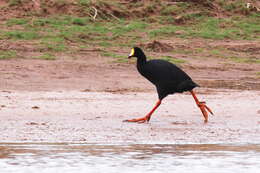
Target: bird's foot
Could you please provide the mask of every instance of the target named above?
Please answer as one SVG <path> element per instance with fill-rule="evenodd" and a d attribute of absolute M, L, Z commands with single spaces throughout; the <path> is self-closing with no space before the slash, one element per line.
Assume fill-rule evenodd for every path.
<path fill-rule="evenodd" d="M 135 119 L 125 120 L 122 122 L 128 122 L 141 123 L 149 122 L 150 118 L 150 116 L 146 116 L 144 117 Z"/>
<path fill-rule="evenodd" d="M 199 101 L 198 106 L 200 109 L 205 119 L 204 122 L 207 123 L 208 121 L 208 112 L 212 114 L 213 116 L 213 113 L 211 109 L 206 105 L 206 102 L 200 102 Z"/>

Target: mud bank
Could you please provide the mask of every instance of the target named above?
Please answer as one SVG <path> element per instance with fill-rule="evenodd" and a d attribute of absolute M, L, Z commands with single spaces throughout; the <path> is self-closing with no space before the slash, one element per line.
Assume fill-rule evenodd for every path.
<path fill-rule="evenodd" d="M 0 142 L 64 142 L 87 143 L 107 143 L 111 144 L 124 143 L 170 143 L 168 144 L 180 143 L 260 143 L 260 91 L 253 91 L 217 90 L 211 93 L 198 95 L 200 99 L 206 101 L 216 115 L 209 117 L 209 123 L 204 124 L 202 115 L 189 94 L 178 94 L 167 97 L 159 108 L 152 117 L 150 122 L 145 124 L 123 123 L 122 120 L 144 116 L 156 102 L 157 98 L 156 93 L 131 93 L 86 92 L 74 91 L 46 92 L 4 91 L 0 92 L 0 133 Z"/>

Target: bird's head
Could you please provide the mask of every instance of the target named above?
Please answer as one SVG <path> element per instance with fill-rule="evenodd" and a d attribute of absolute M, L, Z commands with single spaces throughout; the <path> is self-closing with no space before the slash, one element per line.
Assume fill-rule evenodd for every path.
<path fill-rule="evenodd" d="M 137 47 L 135 47 L 131 49 L 131 52 L 128 57 L 130 59 L 132 57 L 137 57 L 137 58 L 145 56 L 144 55 L 144 54 L 141 48 Z"/>

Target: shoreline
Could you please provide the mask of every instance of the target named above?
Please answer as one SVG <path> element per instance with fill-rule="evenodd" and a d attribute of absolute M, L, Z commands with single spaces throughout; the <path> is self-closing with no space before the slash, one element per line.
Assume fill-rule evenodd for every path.
<path fill-rule="evenodd" d="M 91 143 L 118 144 L 122 143 L 133 144 L 186 144 L 193 143 L 200 144 L 223 143 L 254 143 L 260 140 L 260 109 L 256 106 L 260 104 L 260 91 L 239 91 L 223 92 L 218 90 L 209 94 L 199 94 L 198 97 L 205 102 L 213 109 L 215 116 L 209 116 L 209 123 L 204 124 L 202 114 L 196 106 L 191 96 L 187 94 L 179 94 L 168 96 L 152 117 L 150 122 L 142 124 L 130 123 L 123 123 L 122 120 L 144 116 L 155 103 L 157 99 L 156 93 L 137 93 L 133 92 L 129 93 L 87 92 L 74 91 L 30 92 L 12 91 L 11 93 L 5 92 L 0 92 L 1 117 L 0 138 L 0 143 L 7 143 L 11 142 L 24 143 L 33 142 L 38 143 Z"/>

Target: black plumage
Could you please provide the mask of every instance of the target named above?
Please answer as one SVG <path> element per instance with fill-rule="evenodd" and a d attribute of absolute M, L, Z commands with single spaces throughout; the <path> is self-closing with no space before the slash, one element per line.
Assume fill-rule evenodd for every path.
<path fill-rule="evenodd" d="M 213 112 L 205 105 L 205 102 L 199 102 L 195 94 L 192 90 L 199 85 L 192 81 L 192 79 L 181 69 L 174 64 L 164 60 L 159 60 L 159 59 L 147 61 L 146 57 L 143 51 L 139 47 L 134 47 L 131 52 L 128 58 L 137 57 L 137 68 L 140 74 L 143 76 L 156 86 L 157 91 L 159 100 L 154 108 L 145 117 L 137 119 L 129 120 L 125 121 L 132 122 L 142 122 L 149 121 L 152 114 L 155 110 L 161 103 L 162 99 L 166 97 L 167 95 L 177 93 L 181 93 L 186 91 L 190 91 L 195 100 L 197 104 L 201 110 L 205 118 L 206 123 L 208 119 L 207 110 L 211 113 Z"/>
<path fill-rule="evenodd" d="M 185 91 L 189 91 L 198 86 L 185 72 L 178 67 L 176 65 L 164 60 L 154 60 L 146 61 L 146 58 L 144 54 L 140 57 L 138 57 L 137 64 L 137 68 L 140 74 L 142 75 L 152 83 L 155 85 L 158 93 L 159 99 L 161 100 L 169 94 L 180 93 L 184 92 Z"/>

